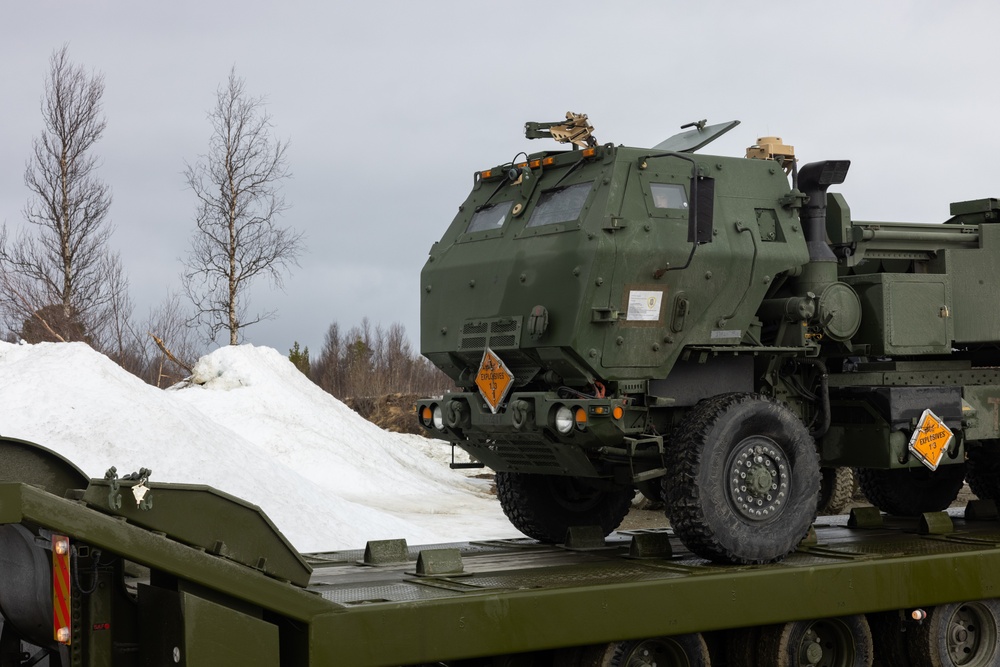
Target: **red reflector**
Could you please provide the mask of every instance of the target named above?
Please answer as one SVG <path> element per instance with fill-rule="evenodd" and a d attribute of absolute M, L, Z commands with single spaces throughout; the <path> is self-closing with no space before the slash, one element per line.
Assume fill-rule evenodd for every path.
<path fill-rule="evenodd" d="M 71 600 L 70 559 L 69 539 L 65 536 L 52 535 L 53 592 L 53 628 L 54 638 L 57 642 L 67 645 L 71 644 L 71 615 L 70 604 Z"/>

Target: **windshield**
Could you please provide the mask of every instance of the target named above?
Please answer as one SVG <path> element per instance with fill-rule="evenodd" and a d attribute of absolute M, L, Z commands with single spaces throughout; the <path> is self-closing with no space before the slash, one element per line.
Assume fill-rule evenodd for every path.
<path fill-rule="evenodd" d="M 506 201 L 484 206 L 475 212 L 466 230 L 466 233 L 488 230 L 493 230 L 501 228 L 505 222 L 508 214 L 511 209 L 513 201 Z"/>
<path fill-rule="evenodd" d="M 546 191 L 541 194 L 528 222 L 527 228 L 576 220 L 583 208 L 594 182 L 587 182 Z"/>

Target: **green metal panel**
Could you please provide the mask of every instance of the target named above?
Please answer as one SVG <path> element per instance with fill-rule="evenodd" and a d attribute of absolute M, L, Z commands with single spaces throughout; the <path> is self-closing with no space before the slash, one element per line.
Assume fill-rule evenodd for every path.
<path fill-rule="evenodd" d="M 883 273 L 857 276 L 847 276 L 842 279 L 857 291 L 862 303 L 862 323 L 857 339 L 870 346 L 870 353 L 875 355 L 924 354 L 950 354 L 954 335 L 951 314 L 950 282 L 948 276 L 928 274 L 902 274 Z"/>
<path fill-rule="evenodd" d="M 52 531 L 67 535 L 155 570 L 193 582 L 295 619 L 305 620 L 329 607 L 300 587 L 274 579 L 256 570 L 129 523 L 120 518 L 96 511 L 79 502 L 56 497 L 40 489 L 24 484 L 0 483 L 0 523 L 25 523 L 42 526 Z"/>
<path fill-rule="evenodd" d="M 142 619 L 142 651 L 145 665 L 160 667 L 211 665 L 215 667 L 243 667 L 250 665 L 265 667 L 277 667 L 279 663 L 279 641 L 278 628 L 273 624 L 185 592 L 178 592 L 142 585 L 139 589 L 139 606 Z"/>
<path fill-rule="evenodd" d="M 137 481 L 116 480 L 120 488 L 112 489 L 113 482 L 106 480 L 94 480 L 84 494 L 84 501 L 99 510 L 127 518 L 130 522 L 167 535 L 181 542 L 197 546 L 209 552 L 255 568 L 271 576 L 305 586 L 309 579 L 310 568 L 259 507 L 208 486 L 148 483 L 147 502 L 151 501 L 151 507 L 145 509 L 134 497 L 132 491 Z M 196 516 L 202 517 L 198 522 L 191 519 Z"/>
<path fill-rule="evenodd" d="M 980 248 L 964 250 L 955 249 L 942 252 L 937 264 L 952 277 L 953 293 L 955 338 L 956 342 L 1000 342 L 1000 307 L 997 307 L 998 299 L 997 287 L 1000 283 L 1000 224 L 985 224 L 980 227 Z"/>

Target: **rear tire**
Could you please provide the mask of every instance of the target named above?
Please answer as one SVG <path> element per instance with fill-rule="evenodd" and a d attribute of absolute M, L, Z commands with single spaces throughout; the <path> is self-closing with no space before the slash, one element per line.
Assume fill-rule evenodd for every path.
<path fill-rule="evenodd" d="M 881 667 L 914 667 L 909 657 L 907 643 L 910 638 L 909 630 L 910 625 L 904 621 L 903 611 L 897 610 L 868 614 L 868 621 L 872 633 L 875 650 L 873 662 Z"/>
<path fill-rule="evenodd" d="M 880 510 L 889 514 L 901 516 L 918 516 L 924 513 L 945 510 L 955 501 L 964 483 L 966 467 L 964 463 L 940 466 L 935 472 L 921 466 L 917 468 L 885 469 L 859 469 L 857 473 L 860 487 L 867 499 Z"/>
<path fill-rule="evenodd" d="M 754 626 L 750 627 L 734 629 L 727 632 L 725 646 L 726 664 L 743 667 L 758 667 L 757 652 L 759 643 L 760 627 Z"/>
<path fill-rule="evenodd" d="M 1000 636 L 1000 602 L 994 598 L 980 601 L 942 605 L 927 610 L 928 616 L 923 623 L 913 629 L 911 637 L 907 642 L 912 663 L 916 667 L 995 667 L 1000 664 L 1000 648 L 997 641 Z"/>
<path fill-rule="evenodd" d="M 630 641 L 615 642 L 605 645 L 590 647 L 581 653 L 579 665 L 590 667 L 646 667 L 653 664 L 659 667 L 709 667 L 711 663 L 709 651 L 703 638 L 699 633 L 689 634 Z"/>
<path fill-rule="evenodd" d="M 850 503 L 854 494 L 854 477 L 852 469 L 848 467 L 822 467 L 821 472 L 821 480 L 818 505 L 818 514 L 841 514 Z"/>
<path fill-rule="evenodd" d="M 676 430 L 678 435 L 667 454 L 668 466 L 663 483 L 668 517 L 677 537 L 694 553 L 715 562 L 753 564 L 776 561 L 793 551 L 808 531 L 816 515 L 820 476 L 817 449 L 805 426 L 790 410 L 758 394 L 725 394 L 698 403 Z"/>
<path fill-rule="evenodd" d="M 855 615 L 844 617 L 791 622 L 784 624 L 761 628 L 758 652 L 758 664 L 773 667 L 800 667 L 804 665 L 822 667 L 871 667 L 873 660 L 873 645 L 872 636 L 865 615 Z"/>
<path fill-rule="evenodd" d="M 568 528 L 575 526 L 599 526 L 606 536 L 619 526 L 629 510 L 635 491 L 627 487 L 599 487 L 584 479 L 563 476 L 506 472 L 497 472 L 495 478 L 498 498 L 505 514 L 516 528 L 527 536 L 542 542 L 553 543 L 564 542 Z"/>
<path fill-rule="evenodd" d="M 972 492 L 980 499 L 1000 500 L 1000 441 L 985 441 L 978 447 L 969 447 L 967 451 L 967 464 L 966 479 Z"/>

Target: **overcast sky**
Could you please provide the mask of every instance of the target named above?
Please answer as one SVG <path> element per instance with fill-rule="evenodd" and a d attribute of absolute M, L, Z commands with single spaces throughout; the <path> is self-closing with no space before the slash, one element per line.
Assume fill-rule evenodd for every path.
<path fill-rule="evenodd" d="M 245 330 L 246 341 L 286 351 L 296 339 L 318 353 L 330 322 L 349 329 L 366 316 L 374 323 L 402 323 L 417 347 L 419 326 L 418 279 L 428 250 L 448 225 L 472 184 L 473 172 L 555 144 L 523 139 L 523 122 L 560 120 L 568 110 L 588 114 L 600 143 L 652 146 L 691 120 L 742 120 L 742 124 L 705 151 L 738 156 L 761 135 L 778 135 L 794 146 L 801 161 L 850 158 L 852 167 L 843 191 L 856 219 L 938 222 L 947 218 L 949 201 L 1000 196 L 997 162 L 1000 155 L 998 55 L 991 31 L 1000 18 L 1000 3 L 992 2 L 562 2 L 328 2 L 69 0 L 0 0 L 0 222 L 18 229 L 28 194 L 22 180 L 33 137 L 43 129 L 39 107 L 51 52 L 68 42 L 71 61 L 104 74 L 107 129 L 96 150 L 103 163 L 98 174 L 113 188 L 113 248 L 121 252 L 140 317 L 180 288 L 181 259 L 190 244 L 196 201 L 181 172 L 207 150 L 211 130 L 206 115 L 232 65 L 254 95 L 266 95 L 278 137 L 290 140 L 286 225 L 306 233 L 307 251 L 281 293 L 260 282 L 252 292 L 252 308 L 278 310 L 278 319 Z"/>

